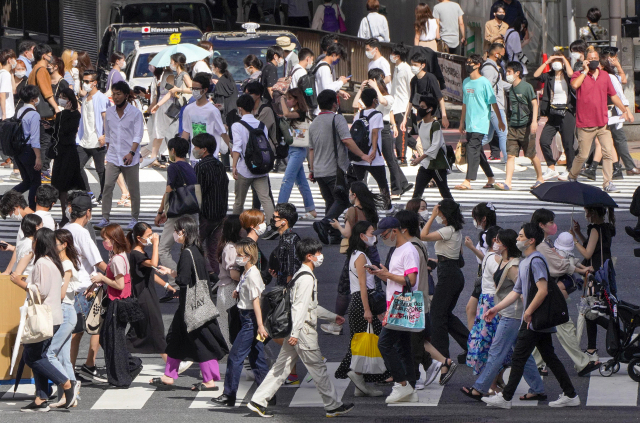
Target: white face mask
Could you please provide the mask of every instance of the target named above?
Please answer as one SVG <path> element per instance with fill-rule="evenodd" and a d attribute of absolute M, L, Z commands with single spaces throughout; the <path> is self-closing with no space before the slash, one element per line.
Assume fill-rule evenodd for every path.
<path fill-rule="evenodd" d="M 11 218 L 16 220 L 18 221 L 22 221 L 23 217 L 20 213 L 17 213 L 13 212 L 15 213 L 11 215 Z"/>
<path fill-rule="evenodd" d="M 428 210 L 424 210 L 424 211 L 419 212 L 419 214 L 425 221 L 428 220 L 429 216 L 429 212 Z"/>
<path fill-rule="evenodd" d="M 398 56 L 390 55 L 390 61 L 395 64 L 396 64 L 398 60 L 397 57 Z"/>
<path fill-rule="evenodd" d="M 373 59 L 375 55 L 373 51 L 365 51 L 365 54 L 368 59 Z"/>
<path fill-rule="evenodd" d="M 421 70 L 420 67 L 416 66 L 411 66 L 411 71 L 413 75 L 417 75 L 420 71 Z"/>
<path fill-rule="evenodd" d="M 313 67 L 313 63 L 308 63 L 305 67 L 306 70 L 308 71 L 312 69 Z"/>
<path fill-rule="evenodd" d="M 242 267 L 244 267 L 248 262 L 248 258 L 246 257 L 237 257 L 235 261 L 236 265 Z"/>
<path fill-rule="evenodd" d="M 477 222 L 474 219 L 474 225 L 476 229 L 478 229 L 482 230 L 483 229 L 482 225 Z"/>
<path fill-rule="evenodd" d="M 171 72 L 172 71 L 174 71 L 175 72 L 177 68 L 176 65 L 175 66 L 172 62 L 170 65 Z"/>
<path fill-rule="evenodd" d="M 93 91 L 91 90 L 93 89 L 92 85 L 84 83 L 83 84 L 83 90 L 87 92 Z"/>
<path fill-rule="evenodd" d="M 69 208 L 65 209 L 65 215 L 68 220 L 71 220 L 71 213 L 69 209 L 67 209 Z"/>
<path fill-rule="evenodd" d="M 570 55 L 573 60 L 579 60 L 581 58 L 581 54 L 578 52 L 571 52 Z"/>
<path fill-rule="evenodd" d="M 436 216 L 435 219 L 438 224 L 443 224 L 443 218 L 440 216 Z"/>
<path fill-rule="evenodd" d="M 515 75 L 511 74 L 510 75 L 506 75 L 506 81 L 511 84 L 513 83 L 515 79 Z"/>
<path fill-rule="evenodd" d="M 15 76 L 21 79 L 25 77 L 26 75 L 26 71 L 16 71 L 15 74 Z"/>
<path fill-rule="evenodd" d="M 13 60 L 12 59 L 11 65 L 11 69 L 15 69 L 17 65 L 17 61 Z"/>
<path fill-rule="evenodd" d="M 376 236 L 370 236 L 372 237 L 366 236 L 367 240 L 364 241 L 366 245 L 370 247 L 373 246 L 374 246 L 376 238 L 374 237 Z"/>
<path fill-rule="evenodd" d="M 284 60 L 285 59 L 281 58 L 279 60 L 278 58 L 277 66 L 280 67 L 284 66 Z"/>
<path fill-rule="evenodd" d="M 37 107 L 39 105 L 40 101 L 40 99 L 38 98 L 35 103 L 34 106 Z"/>
<path fill-rule="evenodd" d="M 265 233 L 267 226 L 265 222 L 261 222 L 257 227 L 253 228 L 257 236 L 261 236 Z"/>
<path fill-rule="evenodd" d="M 492 249 L 494 250 L 492 251 L 498 252 L 500 249 L 500 244 L 496 243 L 494 243 Z"/>
<path fill-rule="evenodd" d="M 558 62 L 553 62 L 552 65 L 552 69 L 555 71 L 559 71 L 563 69 L 563 67 L 562 63 Z"/>
<path fill-rule="evenodd" d="M 192 90 L 192 96 L 196 101 L 200 99 L 203 95 L 203 90 L 194 90 L 196 89 Z"/>
<path fill-rule="evenodd" d="M 253 74 L 252 73 L 249 69 L 250 68 L 245 68 L 245 71 L 249 76 Z"/>
<path fill-rule="evenodd" d="M 147 238 L 141 238 L 142 244 L 144 246 L 151 246 L 152 244 L 151 237 Z"/>
<path fill-rule="evenodd" d="M 68 100 L 61 98 L 59 98 L 58 101 L 59 106 L 63 108 L 67 106 L 66 105 L 70 102 Z"/>
<path fill-rule="evenodd" d="M 78 60 L 73 60 L 72 65 L 73 67 L 77 67 L 78 63 Z"/>
<path fill-rule="evenodd" d="M 316 262 L 315 260 L 314 265 L 315 267 L 319 267 L 323 264 L 324 258 L 323 254 L 318 255 L 320 256 L 315 256 L 316 258 Z"/>
<path fill-rule="evenodd" d="M 528 245 L 527 244 L 527 240 L 523 241 L 517 241 L 516 244 L 517 248 L 522 252 L 524 252 L 530 246 Z"/>

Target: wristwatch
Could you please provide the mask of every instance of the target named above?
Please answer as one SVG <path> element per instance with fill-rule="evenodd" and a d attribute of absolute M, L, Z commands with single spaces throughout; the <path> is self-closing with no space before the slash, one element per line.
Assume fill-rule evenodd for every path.
<path fill-rule="evenodd" d="M 160 215 L 164 214 L 164 213 L 163 209 L 162 211 L 158 211 L 157 214 Z"/>
<path fill-rule="evenodd" d="M 136 152 L 134 151 L 130 151 L 129 153 L 133 156 L 135 156 Z"/>

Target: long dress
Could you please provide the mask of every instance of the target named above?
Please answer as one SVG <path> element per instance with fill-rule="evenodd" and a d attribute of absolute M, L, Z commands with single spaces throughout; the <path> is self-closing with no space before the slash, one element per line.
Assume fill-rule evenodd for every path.
<path fill-rule="evenodd" d="M 178 130 L 179 123 L 177 119 L 175 120 L 165 114 L 173 102 L 171 99 L 159 107 L 155 114 L 152 130 L 153 134 L 150 133 L 149 139 L 164 139 L 167 141 L 175 136 Z M 158 101 L 166 95 L 168 91 L 165 87 L 169 75 L 173 75 L 169 72 L 165 72 L 162 76 L 159 86 L 159 96 Z"/>
<path fill-rule="evenodd" d="M 54 124 L 53 142 L 58 141 L 56 145 L 57 155 L 53 162 L 51 185 L 61 192 L 65 192 L 74 189 L 85 189 L 82 177 L 83 170 L 80 166 L 80 162 L 75 141 L 81 116 L 80 111 L 65 110 L 57 114 Z"/>
<path fill-rule="evenodd" d="M 187 289 L 196 284 L 196 276 L 190 256 L 186 249 L 191 250 L 197 269 L 198 275 L 207 275 L 205 259 L 199 249 L 195 246 L 191 246 L 182 251 L 177 268 L 177 276 L 175 280 L 180 288 L 179 295 L 179 305 L 169 329 L 166 339 L 167 343 L 166 353 L 169 357 L 183 361 L 191 361 L 200 363 L 212 360 L 220 360 L 230 351 L 215 319 L 190 333 L 187 330 L 184 317 Z"/>
<path fill-rule="evenodd" d="M 158 298 L 155 287 L 154 276 L 154 271 L 151 267 L 143 266 L 142 262 L 150 259 L 146 252 L 141 252 L 133 249 L 130 254 L 132 294 L 137 300 L 145 316 L 143 325 L 146 329 L 145 336 L 138 336 L 135 330 L 130 330 L 127 334 L 127 347 L 130 352 L 144 354 L 157 354 L 164 353 L 167 345 L 165 338 L 163 321 Z"/>

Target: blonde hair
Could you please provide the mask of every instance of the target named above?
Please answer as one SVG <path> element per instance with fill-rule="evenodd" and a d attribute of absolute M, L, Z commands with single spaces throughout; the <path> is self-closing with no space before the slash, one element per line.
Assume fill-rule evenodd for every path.
<path fill-rule="evenodd" d="M 264 214 L 261 210 L 251 209 L 245 211 L 241 213 L 239 217 L 240 223 L 243 229 L 247 230 L 247 231 L 254 227 L 255 227 L 261 223 L 263 223 L 265 219 Z"/>
<path fill-rule="evenodd" d="M 585 60 L 590 53 L 594 53 L 598 54 L 598 58 L 600 56 L 599 53 L 593 45 L 589 45 L 591 46 L 588 46 L 585 52 Z"/>
<path fill-rule="evenodd" d="M 255 265 L 258 260 L 259 251 L 257 245 L 257 243 L 250 238 L 244 238 L 237 242 L 235 246 L 237 254 L 246 256 L 249 258 L 248 263 Z"/>
<path fill-rule="evenodd" d="M 78 59 L 78 55 L 77 51 L 66 49 L 62 52 L 61 58 L 64 63 L 64 70 L 61 75 L 64 75 L 64 71 L 69 71 L 70 73 L 73 66 L 73 61 Z"/>

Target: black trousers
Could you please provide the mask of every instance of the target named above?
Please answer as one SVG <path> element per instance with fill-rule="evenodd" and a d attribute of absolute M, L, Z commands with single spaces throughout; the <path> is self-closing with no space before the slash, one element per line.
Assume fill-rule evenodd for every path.
<path fill-rule="evenodd" d="M 466 139 L 467 137 L 466 153 L 468 165 L 466 179 L 472 181 L 476 180 L 477 178 L 478 167 L 480 166 L 488 179 L 494 177 L 493 172 L 484 153 L 482 143 L 485 134 L 467 132 Z"/>
<path fill-rule="evenodd" d="M 449 333 L 463 350 L 467 350 L 467 343 L 469 332 L 467 328 L 457 316 L 452 313 L 456 305 L 464 286 L 464 276 L 456 261 L 452 260 L 441 260 L 439 255 L 438 268 L 438 283 L 435 288 L 434 296 L 431 302 L 430 316 L 431 322 L 431 342 L 436 349 L 447 358 L 449 358 Z"/>
<path fill-rule="evenodd" d="M 508 382 L 503 392 L 503 398 L 509 402 L 512 398 L 523 374 L 525 364 L 535 348 L 537 348 L 546 364 L 558 381 L 565 395 L 572 397 L 575 395 L 575 390 L 572 384 L 569 376 L 564 366 L 555 353 L 552 342 L 551 333 L 536 332 L 525 328 L 520 330 L 513 352 L 511 370 Z"/>
<path fill-rule="evenodd" d="M 29 206 L 32 210 L 36 210 L 36 203 L 35 201 L 36 191 L 41 184 L 41 171 L 36 171 L 34 168 L 36 160 L 36 156 L 33 149 L 30 145 L 26 145 L 20 154 L 15 156 L 13 159 L 19 170 L 22 180 L 22 181 L 12 189 L 18 192 L 23 193 L 29 190 L 28 199 Z M 44 155 L 42 151 L 47 151 L 41 149 L 41 157 Z"/>
<path fill-rule="evenodd" d="M 453 197 L 447 183 L 447 173 L 446 169 L 440 169 L 436 170 L 432 169 L 426 169 L 420 165 L 416 178 L 416 181 L 413 198 L 422 198 L 424 191 L 431 179 L 434 180 L 443 198 L 449 198 L 453 199 Z"/>
<path fill-rule="evenodd" d="M 390 195 L 389 188 L 386 175 L 386 171 L 385 166 L 369 166 L 353 165 L 354 170 L 358 181 L 365 181 L 366 173 L 369 172 L 377 182 L 378 187 L 387 207 L 389 207 L 390 203 Z"/>
<path fill-rule="evenodd" d="M 336 176 L 328 176 L 326 177 L 317 177 L 315 178 L 318 184 L 322 196 L 325 202 L 325 216 L 321 221 L 322 224 L 326 226 L 329 232 L 334 235 L 338 236 L 340 235 L 339 231 L 331 227 L 330 223 L 333 219 L 337 219 L 349 206 L 348 194 L 343 192 L 339 193 L 335 192 Z"/>
<path fill-rule="evenodd" d="M 587 349 L 597 349 L 597 340 L 598 326 L 602 326 L 607 331 L 609 323 L 609 319 L 600 315 L 599 317 L 594 320 L 586 319 L 585 322 L 587 333 L 587 338 L 588 342 Z"/>
<path fill-rule="evenodd" d="M 407 131 L 402 131 L 400 130 L 398 122 L 400 122 L 404 119 L 405 113 L 394 114 L 395 121 L 398 126 L 398 135 L 395 139 L 395 143 L 396 153 L 397 157 L 404 160 L 406 159 L 406 151 L 407 145 L 406 140 L 409 135 Z"/>
<path fill-rule="evenodd" d="M 549 115 L 548 120 L 542 131 L 540 139 L 540 146 L 547 165 L 555 165 L 556 161 L 553 157 L 551 146 L 556 133 L 560 132 L 561 137 L 567 164 L 567 169 L 571 169 L 572 163 L 575 156 L 575 151 L 573 147 L 575 134 L 575 115 L 566 110 L 565 116 Z"/>
<path fill-rule="evenodd" d="M 44 127 L 41 123 L 40 128 L 40 144 L 41 154 L 42 168 L 41 172 L 50 172 L 50 162 L 52 160 L 47 157 L 46 153 L 51 143 L 51 139 L 52 139 L 51 135 L 46 132 Z M 51 121 L 51 125 L 53 126 L 53 121 Z"/>
<path fill-rule="evenodd" d="M 496 131 L 494 131 L 494 133 L 493 137 L 489 143 L 490 149 L 490 156 L 492 157 L 496 157 L 500 158 L 501 152 L 499 144 L 499 139 Z"/>
<path fill-rule="evenodd" d="M 101 198 L 105 182 L 105 158 L 107 150 L 105 146 L 98 148 L 92 148 L 88 149 L 77 145 L 77 149 L 79 157 L 82 177 L 87 191 L 92 191 L 84 168 L 89 159 L 93 158 L 96 171 L 97 172 L 100 185 L 100 196 Z"/>
<path fill-rule="evenodd" d="M 393 378 L 394 382 L 398 383 L 406 381 L 414 388 L 417 377 L 414 372 L 411 342 L 411 332 L 406 332 L 393 330 L 383 327 L 379 337 L 378 346 L 381 355 L 388 370 Z"/>
<path fill-rule="evenodd" d="M 392 135 L 391 129 L 389 124 L 385 123 L 382 131 L 381 132 L 381 148 L 382 154 L 389 170 L 391 193 L 399 195 L 402 194 L 403 189 L 409 184 L 397 161 L 394 150 L 395 150 L 395 141 Z"/>

